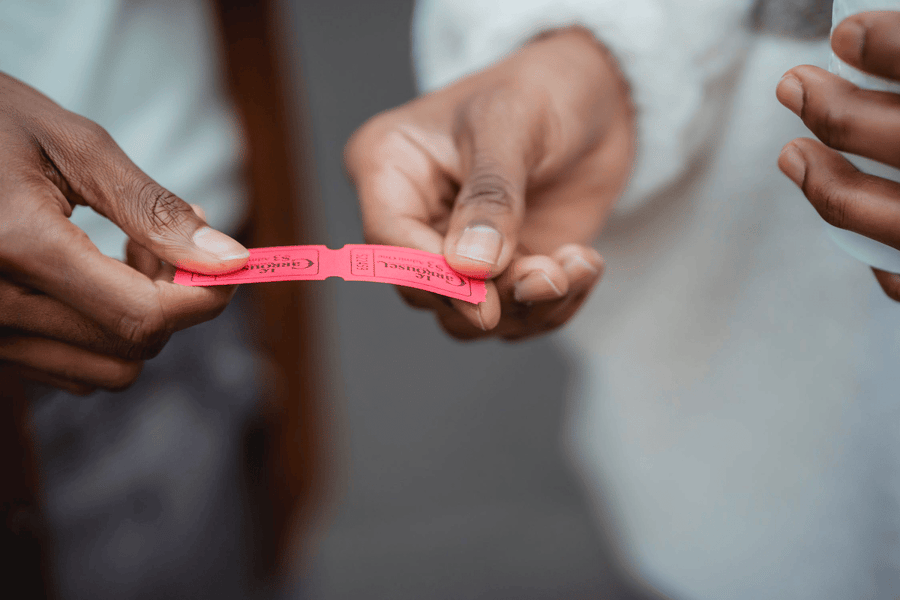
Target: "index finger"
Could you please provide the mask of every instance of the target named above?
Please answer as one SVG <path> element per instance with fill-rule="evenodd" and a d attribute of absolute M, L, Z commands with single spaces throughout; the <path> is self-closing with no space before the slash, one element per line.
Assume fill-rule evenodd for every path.
<path fill-rule="evenodd" d="M 74 225 L 58 211 L 44 205 L 33 212 L 31 226 L 14 228 L 4 234 L 6 242 L 1 250 L 2 260 L 14 281 L 41 291 L 66 304 L 97 323 L 107 331 L 138 347 L 152 346 L 173 332 L 210 319 L 221 313 L 234 293 L 234 286 L 218 286 L 214 288 L 185 287 L 165 280 L 171 276 L 167 273 L 153 280 L 121 262 L 102 254 L 83 231 Z"/>

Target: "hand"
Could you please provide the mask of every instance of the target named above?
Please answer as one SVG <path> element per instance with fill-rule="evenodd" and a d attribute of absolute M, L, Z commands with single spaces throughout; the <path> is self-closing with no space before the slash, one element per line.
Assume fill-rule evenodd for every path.
<path fill-rule="evenodd" d="M 832 225 L 855 232 L 900 249 L 900 183 L 862 173 L 836 151 L 845 151 L 900 168 L 900 96 L 892 93 L 862 89 L 843 79 L 816 67 L 806 65 L 790 69 L 778 85 L 776 93 L 780 102 L 797 114 L 821 142 L 804 138 L 793 140 L 784 147 L 777 161 L 781 170 L 797 184 L 822 217 Z M 858 14 L 845 19 L 833 32 L 831 44 L 837 56 L 858 70 L 900 82 L 900 41 L 896 34 L 900 27 L 900 12 L 883 11 Z M 900 302 L 900 275 L 873 269 L 878 282 L 889 297 Z"/>
<path fill-rule="evenodd" d="M 635 130 L 629 92 L 612 57 L 585 29 L 571 28 L 543 36 L 494 66 L 373 118 L 352 136 L 344 153 L 347 169 L 359 192 L 365 238 L 367 242 L 416 248 L 444 255 L 453 269 L 475 278 L 488 279 L 486 302 L 475 305 L 408 288 L 397 288 L 406 301 L 415 307 L 433 310 L 445 330 L 456 339 L 475 339 L 493 335 L 512 341 L 560 327 L 575 313 L 602 275 L 604 260 L 588 245 L 596 236 L 628 179 L 633 159 Z"/>
<path fill-rule="evenodd" d="M 116 391 L 132 384 L 139 374 L 144 360 L 157 355 L 173 332 L 213 318 L 222 312 L 235 292 L 236 286 L 188 287 L 172 283 L 173 265 L 210 275 L 237 269 L 247 263 L 249 251 L 229 237 L 208 227 L 189 205 L 163 188 L 138 169 L 99 125 L 63 109 L 22 82 L 0 73 L 0 355 L 0 368 L 13 371 L 18 376 L 82 394 L 99 387 Z M 84 232 L 69 221 L 74 205 L 87 205 L 116 224 L 129 235 L 126 263 L 102 255 Z"/>

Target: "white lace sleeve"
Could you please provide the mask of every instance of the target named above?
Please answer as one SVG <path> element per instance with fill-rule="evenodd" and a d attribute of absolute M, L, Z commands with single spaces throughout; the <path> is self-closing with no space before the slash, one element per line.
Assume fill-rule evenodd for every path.
<path fill-rule="evenodd" d="M 748 37 L 746 25 L 753 2 L 744 0 L 419 0 L 415 7 L 412 36 L 414 65 L 420 91 L 431 91 L 497 61 L 542 31 L 578 24 L 587 28 L 613 53 L 630 84 L 638 114 L 638 141 L 635 171 L 617 210 L 627 210 L 679 176 L 714 126 L 701 126 L 708 83 L 736 64 L 739 51 Z"/>

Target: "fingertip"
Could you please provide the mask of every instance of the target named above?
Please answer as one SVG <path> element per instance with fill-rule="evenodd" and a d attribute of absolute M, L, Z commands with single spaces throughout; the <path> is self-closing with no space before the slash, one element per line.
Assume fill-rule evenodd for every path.
<path fill-rule="evenodd" d="M 467 276 L 479 279 L 488 279 L 496 275 L 505 268 L 501 261 L 503 254 L 505 240 L 503 234 L 496 228 L 489 224 L 483 223 L 474 223 L 467 226 L 458 235 L 448 234 L 445 243 L 445 258 L 453 269 Z"/>
<path fill-rule="evenodd" d="M 564 297 L 569 291 L 570 285 L 569 278 L 563 266 L 557 258 L 549 256 L 537 255 L 518 257 L 510 267 L 510 276 L 508 280 L 512 285 L 513 299 L 521 303 L 551 301 Z"/>
<path fill-rule="evenodd" d="M 603 274 L 605 267 L 605 259 L 593 247 L 570 243 L 562 246 L 553 254 L 553 258 L 559 262 L 571 282 L 580 281 L 586 279 L 599 279 Z"/>
<path fill-rule="evenodd" d="M 571 283 L 594 280 L 601 276 L 601 269 L 596 266 L 580 254 L 576 254 L 571 256 L 564 261 L 563 267 Z"/>
<path fill-rule="evenodd" d="M 785 145 L 780 153 L 777 161 L 780 170 L 797 185 L 801 186 L 805 176 L 807 162 L 804 154 L 795 142 L 796 140 Z"/>
<path fill-rule="evenodd" d="M 804 103 L 805 95 L 803 85 L 800 79 L 790 70 L 782 78 L 777 85 L 775 91 L 776 97 L 781 104 L 789 109 L 796 114 L 800 116 Z"/>
<path fill-rule="evenodd" d="M 853 15 L 845 19 L 834 28 L 831 37 L 831 46 L 836 55 L 842 60 L 852 66 L 859 66 L 860 59 L 863 55 L 866 36 L 866 27 L 861 21 L 859 15 Z"/>
<path fill-rule="evenodd" d="M 496 285 L 490 281 L 486 283 L 486 293 L 485 300 L 478 304 L 473 304 L 459 300 L 454 299 L 451 301 L 458 312 L 464 316 L 473 326 L 478 327 L 481 331 L 488 332 L 496 328 L 500 321 L 501 315 L 501 311 L 500 300 Z"/>
<path fill-rule="evenodd" d="M 249 250 L 241 244 L 226 234 L 212 228 L 204 223 L 201 223 L 201 226 L 193 233 L 192 240 L 195 245 L 202 250 L 214 256 L 217 260 L 225 262 L 235 260 L 245 259 L 249 257 Z"/>
<path fill-rule="evenodd" d="M 208 226 L 202 222 L 200 227 L 195 231 L 191 239 L 196 247 L 200 252 L 193 252 L 185 256 L 180 257 L 175 262 L 175 266 L 188 271 L 210 275 L 218 275 L 238 270 L 245 266 L 249 260 L 249 250 L 229 236 Z"/>
<path fill-rule="evenodd" d="M 481 328 L 485 331 L 492 331 L 498 326 L 501 318 L 501 304 L 497 287 L 493 282 L 489 282 L 486 287 L 486 296 L 485 301 L 477 305 Z"/>
<path fill-rule="evenodd" d="M 558 278 L 553 278 L 541 269 L 535 269 L 514 284 L 514 299 L 520 303 L 556 300 L 565 296 L 569 290 L 569 282 L 566 277 Z"/>

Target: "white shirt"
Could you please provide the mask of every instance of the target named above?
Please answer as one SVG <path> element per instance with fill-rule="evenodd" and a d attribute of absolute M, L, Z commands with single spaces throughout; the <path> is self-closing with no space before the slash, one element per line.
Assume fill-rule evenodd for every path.
<path fill-rule="evenodd" d="M 106 128 L 135 164 L 163 186 L 186 201 L 203 206 L 210 226 L 233 234 L 246 211 L 246 194 L 239 170 L 240 137 L 224 88 L 218 42 L 211 7 L 203 0 L 0 0 L 0 70 L 36 88 L 66 109 L 90 118 Z M 86 207 L 75 208 L 71 220 L 85 231 L 102 253 L 122 260 L 126 235 L 110 222 Z"/>
<path fill-rule="evenodd" d="M 775 87 L 785 71 L 798 64 L 827 65 L 829 44 L 752 35 L 747 27 L 749 3 L 736 0 L 566 0 L 430 0 L 417 6 L 414 36 L 419 81 L 426 91 L 496 61 L 542 29 L 576 22 L 588 27 L 616 54 L 631 85 L 638 110 L 638 164 L 625 198 L 596 245 L 607 260 L 607 274 L 584 307 L 557 339 L 577 368 L 564 442 L 607 532 L 611 529 L 634 571 L 669 594 L 693 600 L 896 598 L 900 576 L 900 307 L 885 296 L 867 267 L 844 254 L 827 237 L 821 218 L 777 167 L 779 149 L 796 136 L 811 136 L 799 119 L 775 100 Z"/>

